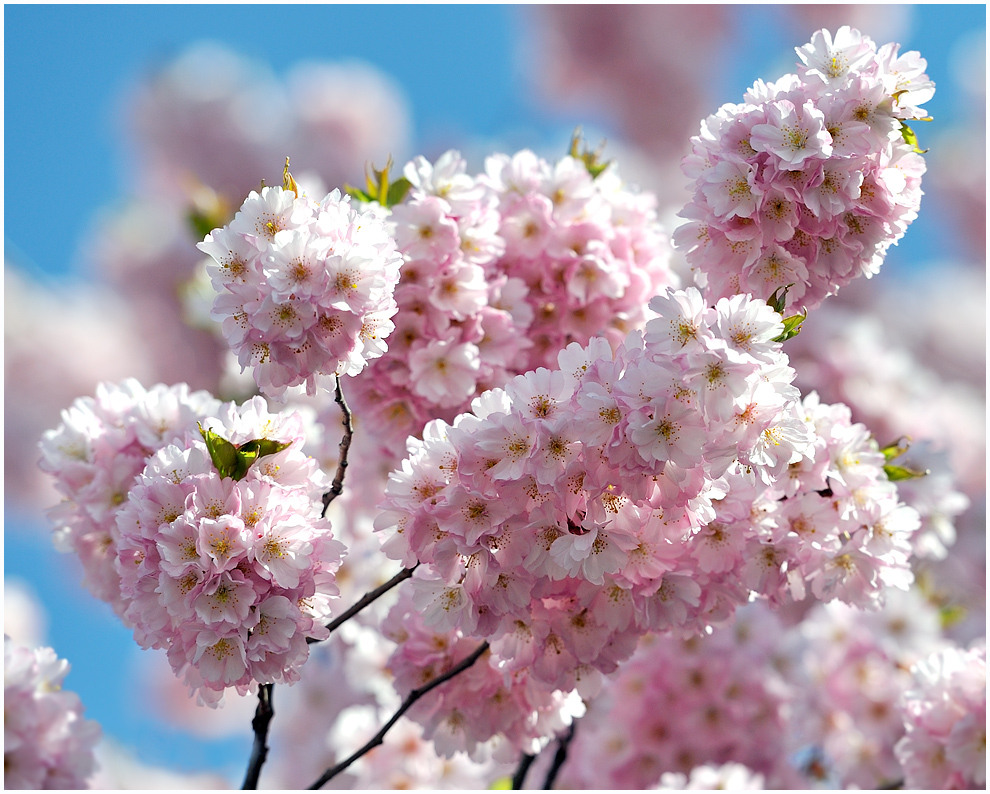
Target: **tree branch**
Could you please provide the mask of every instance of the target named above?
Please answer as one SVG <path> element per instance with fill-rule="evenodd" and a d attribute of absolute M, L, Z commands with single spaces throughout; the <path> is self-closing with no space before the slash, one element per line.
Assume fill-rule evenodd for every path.
<path fill-rule="evenodd" d="M 327 770 L 309 789 L 314 790 L 319 789 L 335 776 L 346 769 L 354 762 L 382 743 L 386 734 L 403 715 L 415 702 L 426 694 L 473 665 L 488 649 L 488 641 L 484 642 L 467 657 L 449 671 L 431 681 L 422 687 L 411 691 L 396 712 L 374 737 L 365 745 L 344 761 Z"/>
<path fill-rule="evenodd" d="M 329 491 L 323 494 L 323 514 L 324 518 L 331 502 L 340 495 L 343 489 L 343 481 L 348 463 L 347 457 L 353 434 L 353 430 L 350 411 L 344 398 L 341 386 L 341 379 L 339 374 L 336 378 L 335 401 L 341 408 L 344 433 L 339 445 L 339 458 L 337 470 Z"/>
<path fill-rule="evenodd" d="M 521 758 L 516 770 L 513 775 L 511 785 L 512 790 L 522 790 L 527 773 L 537 756 L 532 754 L 524 754 Z"/>
<path fill-rule="evenodd" d="M 560 769 L 566 760 L 570 743 L 573 738 L 575 731 L 576 721 L 572 721 L 567 732 L 558 740 L 558 746 L 552 763 L 544 783 L 543 790 L 551 790 Z"/>
<path fill-rule="evenodd" d="M 258 696 L 258 704 L 252 723 L 255 736 L 253 748 L 242 790 L 257 790 L 261 769 L 268 755 L 267 737 L 270 723 L 274 713 L 272 705 L 273 684 L 269 683 L 260 686 Z"/>
<path fill-rule="evenodd" d="M 332 632 L 349 619 L 361 611 L 391 589 L 412 576 L 419 563 L 413 566 L 402 570 L 387 582 L 366 594 L 350 608 L 326 625 L 327 631 Z M 312 638 L 307 638 L 307 643 L 313 643 L 323 641 Z"/>

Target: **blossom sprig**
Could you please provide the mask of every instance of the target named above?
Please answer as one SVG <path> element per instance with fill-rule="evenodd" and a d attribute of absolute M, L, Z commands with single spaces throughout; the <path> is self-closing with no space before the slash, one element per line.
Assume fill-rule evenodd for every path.
<path fill-rule="evenodd" d="M 706 120 L 681 168 L 694 182 L 694 199 L 680 213 L 687 221 L 674 233 L 675 246 L 684 251 L 710 301 L 741 292 L 765 298 L 784 284 L 793 284 L 787 306 L 789 311 L 813 308 L 854 278 L 877 273 L 889 247 L 898 241 L 918 212 L 925 164 L 906 120 L 928 118 L 919 106 L 932 97 L 935 87 L 924 72 L 927 63 L 914 51 L 900 55 L 896 43 L 879 47 L 850 27 L 841 27 L 834 37 L 823 29 L 796 52 L 801 60 L 797 71 L 771 84 L 758 81 L 739 104 L 725 105 Z"/>
<path fill-rule="evenodd" d="M 344 546 L 333 538 L 330 522 L 322 517 L 322 494 L 329 484 L 314 460 L 300 452 L 305 436 L 299 414 L 270 414 L 259 396 L 241 406 L 225 403 L 214 417 L 205 418 L 198 434 L 190 432 L 182 442 L 161 448 L 148 462 L 116 519 L 120 538 L 117 563 L 127 609 L 124 615 L 141 646 L 167 649 L 171 666 L 207 704 L 215 705 L 228 687 L 244 694 L 262 683 L 297 681 L 298 669 L 308 656 L 307 637 L 324 638 L 332 599 L 339 595 L 334 576 L 344 553 Z"/>
<path fill-rule="evenodd" d="M 78 695 L 61 687 L 69 669 L 68 661 L 57 657 L 53 649 L 46 647 L 32 649 L 17 645 L 6 635 L 4 641 L 4 787 L 11 789 L 75 789 L 88 787 L 87 781 L 95 769 L 94 749 L 102 733 L 97 723 L 83 718 L 83 708 Z"/>
<path fill-rule="evenodd" d="M 335 375 L 354 375 L 386 351 L 385 339 L 394 328 L 391 318 L 398 309 L 393 296 L 402 259 L 382 220 L 371 211 L 358 212 L 337 189 L 318 202 L 301 192 L 286 168 L 285 187 L 267 187 L 251 192 L 230 224 L 212 232 L 197 246 L 216 262 L 209 270 L 217 294 L 210 314 L 222 324 L 222 331 L 243 369 L 251 368 L 258 388 L 270 398 L 283 399 L 287 388 L 305 384 L 307 393 L 314 394 L 318 388 L 332 389 Z"/>

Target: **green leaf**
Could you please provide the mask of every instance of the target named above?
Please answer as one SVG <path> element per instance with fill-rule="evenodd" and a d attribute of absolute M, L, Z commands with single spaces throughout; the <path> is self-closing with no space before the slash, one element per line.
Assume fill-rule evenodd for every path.
<path fill-rule="evenodd" d="M 767 304 L 782 316 L 786 306 L 786 299 L 787 293 L 790 287 L 795 285 L 792 283 L 782 287 L 778 287 L 767 300 Z"/>
<path fill-rule="evenodd" d="M 291 447 L 291 442 L 281 442 L 269 439 L 262 438 L 248 441 L 238 447 L 239 452 L 255 452 L 258 458 L 277 453 Z"/>
<path fill-rule="evenodd" d="M 911 439 L 905 436 L 899 439 L 895 442 L 885 447 L 880 450 L 884 456 L 887 463 L 905 453 L 906 453 L 910 446 Z"/>
<path fill-rule="evenodd" d="M 488 790 L 512 790 L 512 778 L 508 776 L 496 779 L 488 788 Z"/>
<path fill-rule="evenodd" d="M 921 478 L 927 475 L 928 471 L 920 471 L 909 468 L 905 466 L 901 466 L 894 464 L 886 464 L 883 468 L 889 480 L 894 482 L 898 481 Z"/>
<path fill-rule="evenodd" d="M 250 467 L 258 457 L 258 453 L 257 449 L 245 450 L 242 447 L 237 449 L 237 461 L 235 469 L 232 475 L 233 479 L 238 481 L 243 479 L 246 475 Z"/>
<path fill-rule="evenodd" d="M 187 220 L 193 232 L 194 236 L 197 240 L 202 240 L 215 229 L 220 227 L 215 225 L 212 216 L 195 209 L 188 213 Z"/>
<path fill-rule="evenodd" d="M 222 477 L 240 479 L 234 476 L 239 466 L 238 450 L 231 442 L 210 430 L 206 430 L 198 423 L 199 430 L 203 437 L 215 468 Z"/>
<path fill-rule="evenodd" d="M 783 319 L 784 331 L 779 335 L 772 340 L 778 342 L 783 342 L 798 335 L 800 332 L 802 324 L 807 316 L 807 312 L 789 317 Z"/>
<path fill-rule="evenodd" d="M 901 129 L 902 137 L 905 143 L 912 148 L 912 151 L 921 154 L 927 153 L 928 149 L 923 150 L 919 148 L 916 135 L 912 129 L 903 121 L 901 123 Z"/>
<path fill-rule="evenodd" d="M 357 200 L 365 203 L 369 203 L 375 200 L 372 196 L 358 188 L 345 184 L 344 186 L 344 190 L 348 195 Z"/>
<path fill-rule="evenodd" d="M 583 162 L 590 175 L 595 179 L 611 165 L 612 160 L 599 160 L 606 146 L 604 140 L 597 149 L 593 151 L 586 146 L 581 135 L 581 130 L 579 126 L 572 136 L 569 152 L 570 156 Z"/>
<path fill-rule="evenodd" d="M 385 206 L 391 207 L 401 202 L 411 187 L 411 182 L 404 177 L 401 177 L 390 185 L 387 191 Z"/>

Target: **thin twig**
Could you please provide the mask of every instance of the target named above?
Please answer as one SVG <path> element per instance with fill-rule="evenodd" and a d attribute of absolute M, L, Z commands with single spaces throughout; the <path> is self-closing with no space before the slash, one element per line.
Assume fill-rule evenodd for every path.
<path fill-rule="evenodd" d="M 570 743 L 573 738 L 575 731 L 576 722 L 572 721 L 567 732 L 558 740 L 558 746 L 552 763 L 545 780 L 543 790 L 551 790 L 560 769 L 566 760 Z"/>
<path fill-rule="evenodd" d="M 268 755 L 267 737 L 270 723 L 274 713 L 272 705 L 273 684 L 269 683 L 260 686 L 258 696 L 258 703 L 252 725 L 255 734 L 252 752 L 242 790 L 257 790 L 261 769 Z"/>
<path fill-rule="evenodd" d="M 354 762 L 382 743 L 386 734 L 410 707 L 421 697 L 473 665 L 488 649 L 489 644 L 485 641 L 467 657 L 449 671 L 410 693 L 393 716 L 370 741 L 344 761 L 329 769 L 309 788 L 313 790 L 319 789 L 335 776 L 347 768 Z"/>
<path fill-rule="evenodd" d="M 327 631 L 332 632 L 349 619 L 361 611 L 391 589 L 412 576 L 419 563 L 413 566 L 402 570 L 387 582 L 366 594 L 350 608 L 326 625 Z M 313 638 L 307 638 L 308 644 L 323 641 Z"/>
<path fill-rule="evenodd" d="M 512 790 L 522 790 L 527 773 L 537 756 L 533 754 L 524 754 L 521 758 L 516 770 L 513 775 L 511 786 Z"/>
<path fill-rule="evenodd" d="M 344 398 L 341 386 L 341 379 L 339 374 L 336 378 L 335 401 L 341 408 L 344 433 L 339 445 L 339 457 L 337 470 L 329 491 L 323 494 L 323 510 L 322 514 L 325 518 L 330 503 L 342 493 L 344 477 L 348 463 L 347 457 L 353 434 L 353 430 L 350 411 Z"/>

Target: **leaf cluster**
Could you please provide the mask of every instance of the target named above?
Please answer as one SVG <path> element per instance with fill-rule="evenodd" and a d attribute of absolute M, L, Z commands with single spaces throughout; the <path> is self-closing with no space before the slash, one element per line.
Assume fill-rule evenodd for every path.
<path fill-rule="evenodd" d="M 893 482 L 919 478 L 928 475 L 929 471 L 916 470 L 906 466 L 892 463 L 894 459 L 904 454 L 910 448 L 910 440 L 907 436 L 902 438 L 884 447 L 880 451 L 884 455 L 886 463 L 883 468 L 889 480 Z"/>
<path fill-rule="evenodd" d="M 592 178 L 596 178 L 612 164 L 612 160 L 603 161 L 600 159 L 605 147 L 605 140 L 601 143 L 597 149 L 593 150 L 588 148 L 582 136 L 580 127 L 578 127 L 572 136 L 569 152 L 570 156 L 583 162 Z"/>
<path fill-rule="evenodd" d="M 789 284 L 783 287 L 778 287 L 767 301 L 768 305 L 782 317 L 784 328 L 783 332 L 772 340 L 778 342 L 783 342 L 798 335 L 802 325 L 807 316 L 807 311 L 787 317 L 783 316 L 786 305 L 786 296 L 789 289 L 794 284 Z"/>
<path fill-rule="evenodd" d="M 345 192 L 353 198 L 366 203 L 376 202 L 386 208 L 391 207 L 401 202 L 411 187 L 410 181 L 403 176 L 391 183 L 388 175 L 394 165 L 390 156 L 382 170 L 378 170 L 370 163 L 366 169 L 366 190 L 349 185 L 344 186 Z"/>
<path fill-rule="evenodd" d="M 231 478 L 238 481 L 245 477 L 251 465 L 262 457 L 275 454 L 291 446 L 291 442 L 283 442 L 267 439 L 252 439 L 240 445 L 236 445 L 211 430 L 205 429 L 199 424 L 199 430 L 205 442 L 213 463 L 222 478 Z"/>

